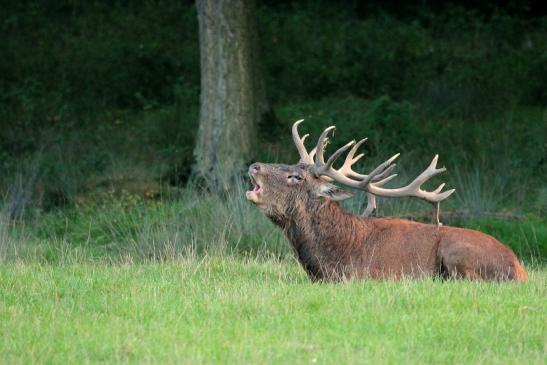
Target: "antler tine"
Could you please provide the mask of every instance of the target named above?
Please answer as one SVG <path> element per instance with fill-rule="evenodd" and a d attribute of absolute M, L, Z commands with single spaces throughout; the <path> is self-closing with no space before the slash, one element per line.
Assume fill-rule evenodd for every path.
<path fill-rule="evenodd" d="M 434 193 L 438 193 L 442 190 L 445 185 L 445 183 L 442 183 L 438 188 L 433 191 Z"/>
<path fill-rule="evenodd" d="M 316 154 L 316 147 L 315 147 L 310 151 L 309 155 L 312 160 L 313 161 Z"/>
<path fill-rule="evenodd" d="M 381 173 L 375 176 L 375 178 L 371 181 L 376 182 L 385 178 L 386 176 L 387 175 L 391 173 L 396 166 L 396 164 L 394 163 L 389 166 Z M 398 175 L 394 173 L 393 177 Z"/>
<path fill-rule="evenodd" d="M 381 186 L 390 181 L 397 176 L 398 176 L 397 174 L 393 174 L 385 178 L 378 181 L 376 181 L 373 183 L 377 186 Z"/>
<path fill-rule="evenodd" d="M 313 159 L 311 155 L 307 151 L 304 144 L 305 139 L 310 135 L 308 133 L 302 137 L 299 136 L 298 129 L 298 125 L 305 120 L 302 119 L 295 122 L 292 127 L 292 136 L 300 157 L 300 163 L 313 164 Z"/>
<path fill-rule="evenodd" d="M 369 138 L 365 138 L 356 143 L 347 155 L 344 163 L 337 171 L 341 173 L 350 178 L 358 179 L 363 180 L 368 180 L 370 175 L 376 175 L 369 180 L 375 182 L 380 180 L 384 178 L 395 168 L 396 164 L 391 164 L 399 155 L 399 153 L 378 167 L 378 169 L 373 171 L 371 174 L 367 175 L 358 173 L 352 170 L 352 165 L 356 163 L 360 159 L 365 155 L 360 153 L 357 157 L 353 157 L 360 146 Z M 385 170 L 377 175 L 375 174 L 385 167 Z M 389 179 L 390 180 L 397 175 L 395 175 Z"/>
<path fill-rule="evenodd" d="M 389 174 L 395 167 L 397 165 L 393 164 L 392 164 L 394 160 L 398 158 L 400 155 L 400 153 L 397 153 L 390 158 L 379 165 L 371 172 L 367 175 L 365 175 L 370 182 L 373 178 L 377 178 L 378 180 L 382 179 L 385 175 Z"/>
<path fill-rule="evenodd" d="M 377 208 L 376 197 L 375 195 L 369 192 L 367 192 L 367 206 L 365 210 L 362 215 L 365 216 L 369 216 L 372 212 L 373 210 Z M 391 170 L 395 167 L 395 164 L 394 164 L 390 166 L 382 173 L 383 174 L 377 175 L 375 179 L 379 179 L 375 183 L 376 186 L 381 186 L 385 184 L 397 176 L 397 174 L 393 174 L 387 177 L 380 180 L 380 175 L 385 176 Z"/>
<path fill-rule="evenodd" d="M 351 141 L 345 145 L 337 150 L 337 151 L 330 156 L 326 163 L 326 166 L 330 168 L 336 159 L 349 148 L 355 144 L 355 141 Z"/>
<path fill-rule="evenodd" d="M 336 180 L 339 179 L 335 176 L 345 176 L 332 168 L 332 166 L 338 157 L 348 149 L 355 144 L 355 141 L 352 141 L 341 147 L 328 158 L 327 162 L 325 162 L 324 157 L 324 150 L 327 139 L 328 133 L 336 128 L 332 126 L 325 129 L 320 136 L 315 150 L 316 155 L 313 172 L 317 176 L 323 175 L 331 178 Z"/>
<path fill-rule="evenodd" d="M 377 207 L 376 200 L 376 196 L 372 194 L 369 192 L 367 192 L 367 206 L 363 213 L 361 214 L 364 216 L 369 216 Z M 398 175 L 394 174 L 374 183 L 377 186 L 381 186 L 383 185 Z M 393 165 L 389 166 L 381 175 L 385 175 L 385 172 L 391 169 L 392 171 L 392 167 L 396 167 L 394 163 Z M 380 175 L 379 175 L 375 177 L 378 178 Z"/>
<path fill-rule="evenodd" d="M 355 144 L 351 150 L 348 153 L 345 160 L 343 165 L 337 171 L 349 177 L 353 178 L 362 179 L 366 178 L 366 175 L 360 174 L 352 170 L 352 165 L 354 164 L 364 156 L 363 152 L 355 157 L 354 156 L 358 148 L 369 138 L 364 138 Z"/>
<path fill-rule="evenodd" d="M 317 144 L 315 148 L 316 152 L 316 162 L 319 162 L 323 164 L 325 163 L 323 153 L 324 155 L 324 150 L 328 137 L 327 139 L 328 134 L 331 130 L 335 129 L 335 126 L 330 126 L 323 131 L 318 140 Z"/>
<path fill-rule="evenodd" d="M 440 192 L 445 185 L 443 182 L 438 188 L 431 192 L 424 191 L 420 188 L 423 183 L 428 180 L 432 177 L 446 171 L 446 168 L 444 167 L 437 169 L 436 167 L 438 160 L 438 154 L 434 156 L 434 157 L 427 169 L 423 172 L 409 185 L 416 189 L 417 193 L 421 196 L 416 196 L 428 201 L 433 202 L 439 202 L 449 197 L 456 189 L 451 189 L 445 192 L 441 193 Z"/>
<path fill-rule="evenodd" d="M 375 195 L 371 194 L 372 193 L 367 193 L 367 206 L 363 213 L 362 214 L 363 216 L 368 217 L 377 206 L 376 203 L 376 199 Z"/>

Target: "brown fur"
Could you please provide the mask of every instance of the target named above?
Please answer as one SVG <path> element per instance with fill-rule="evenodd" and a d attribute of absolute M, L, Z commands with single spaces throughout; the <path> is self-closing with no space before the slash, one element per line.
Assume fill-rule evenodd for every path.
<path fill-rule="evenodd" d="M 508 280 L 527 281 L 527 275 L 513 252 L 491 236 L 472 230 L 445 226 L 439 229 L 435 226 L 394 218 L 372 218 L 356 216 L 344 211 L 334 199 L 341 193 L 339 189 L 312 175 L 307 165 L 281 165 L 253 164 L 249 172 L 261 189 L 246 193 L 248 199 L 256 203 L 274 223 L 281 228 L 291 243 L 299 261 L 313 280 L 342 280 L 348 278 L 398 279 L 403 277 L 412 278 L 438 276 L 446 278 L 457 278 L 491 280 Z"/>

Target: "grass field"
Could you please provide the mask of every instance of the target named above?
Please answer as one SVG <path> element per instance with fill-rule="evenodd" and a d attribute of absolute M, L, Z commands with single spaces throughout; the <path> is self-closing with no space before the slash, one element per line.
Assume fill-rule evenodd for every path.
<path fill-rule="evenodd" d="M 547 329 L 546 322 L 547 272 L 543 269 L 531 270 L 530 282 L 525 285 L 470 282 L 414 281 L 392 282 L 351 282 L 339 284 L 312 284 L 293 260 L 268 260 L 205 256 L 166 263 L 119 264 L 91 263 L 76 263 L 68 265 L 51 265 L 15 262 L 0 265 L 0 362 L 5 364 L 62 363 L 279 363 L 330 364 L 335 363 L 416 364 L 431 363 L 478 364 L 544 364 L 546 360 Z"/>
<path fill-rule="evenodd" d="M 384 187 L 403 186 L 417 177 L 436 153 L 448 171 L 430 181 L 427 191 L 443 182 L 457 191 L 441 208 L 442 224 L 475 229 L 494 236 L 513 250 L 531 274 L 527 284 L 427 280 L 312 284 L 294 260 L 287 238 L 244 195 L 250 184 L 245 169 L 213 178 L 194 176 L 194 147 L 200 119 L 200 50 L 196 4 L 191 1 L 15 1 L 16 6 L 3 6 L 0 19 L 0 170 L 0 364 L 172 364 L 197 363 L 228 364 L 547 364 L 547 142 L 547 16 L 513 0 L 497 7 L 424 1 L 400 7 L 404 2 L 260 1 L 256 11 L 264 85 L 272 108 L 256 127 L 254 161 L 292 163 L 299 160 L 289 132 L 294 121 L 306 118 L 300 132 L 310 134 L 307 147 L 332 123 L 339 127 L 325 153 L 329 155 L 354 138 L 369 138 L 359 151 L 366 155 L 354 168 L 364 173 L 399 151 L 397 178 Z M 403 217 L 431 223 L 431 206 L 415 199 L 379 199 L 374 215 Z M 362 191 L 342 205 L 350 212 L 361 215 L 366 205 L 366 194 Z"/>

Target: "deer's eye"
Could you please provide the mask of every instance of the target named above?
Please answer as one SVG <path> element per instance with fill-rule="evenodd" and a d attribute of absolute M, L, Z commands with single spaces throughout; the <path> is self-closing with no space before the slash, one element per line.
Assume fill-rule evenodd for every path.
<path fill-rule="evenodd" d="M 297 183 L 302 180 L 302 177 L 300 175 L 296 174 L 291 174 L 289 175 L 288 176 L 288 182 L 291 183 Z"/>

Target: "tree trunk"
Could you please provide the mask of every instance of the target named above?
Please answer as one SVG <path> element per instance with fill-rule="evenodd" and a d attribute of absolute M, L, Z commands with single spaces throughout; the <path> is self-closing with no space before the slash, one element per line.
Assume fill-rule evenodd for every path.
<path fill-rule="evenodd" d="M 199 24 L 200 55 L 201 71 L 200 122 L 194 155 L 196 160 L 193 174 L 206 179 L 216 181 L 239 174 L 255 156 L 257 139 L 257 124 L 270 109 L 266 99 L 265 87 L 258 57 L 258 41 L 256 25 L 254 0 L 196 0 Z"/>

